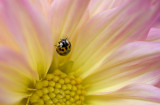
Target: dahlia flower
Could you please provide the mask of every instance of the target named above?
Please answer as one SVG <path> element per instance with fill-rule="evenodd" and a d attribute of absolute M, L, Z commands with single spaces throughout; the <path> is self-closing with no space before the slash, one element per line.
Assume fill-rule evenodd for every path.
<path fill-rule="evenodd" d="M 153 24 L 156 20 L 160 11 L 160 0 L 0 0 L 0 104 L 3 105 L 160 105 L 160 89 L 157 84 L 160 78 L 160 44 L 156 36 L 158 36 L 157 31 L 150 30 Z M 65 56 L 59 55 L 56 50 L 58 42 L 62 39 L 67 39 L 72 44 L 71 51 Z"/>

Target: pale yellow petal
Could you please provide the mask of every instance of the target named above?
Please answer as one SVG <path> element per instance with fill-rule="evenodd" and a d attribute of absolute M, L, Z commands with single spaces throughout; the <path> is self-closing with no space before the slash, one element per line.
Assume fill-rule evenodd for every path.
<path fill-rule="evenodd" d="M 92 17 L 99 13 L 104 11 L 107 10 L 114 8 L 119 6 L 127 0 L 91 0 L 91 1 L 88 8 L 89 8 L 89 13 L 90 17 Z"/>
<path fill-rule="evenodd" d="M 92 71 L 86 71 L 85 75 L 84 84 L 89 85 L 88 90 L 88 94 L 91 94 L 101 92 L 108 92 L 116 90 L 129 84 L 136 83 L 140 83 L 153 84 L 159 81 L 160 73 L 160 47 L 160 43 L 148 42 L 135 42 L 124 46 L 118 49 L 112 54 L 107 58 L 102 63 L 99 67 Z"/>
<path fill-rule="evenodd" d="M 142 84 L 135 84 L 128 86 L 121 89 L 117 91 L 110 93 L 95 95 L 88 96 L 86 102 L 87 105 L 159 105 L 160 103 L 160 89 L 153 86 Z"/>
<path fill-rule="evenodd" d="M 108 11 L 106 11 L 97 15 L 88 22 L 83 28 L 77 36 L 78 36 L 77 41 L 76 39 L 72 45 L 72 54 L 70 60 L 74 61 L 73 70 L 77 70 L 77 69 L 82 71 L 80 74 L 81 76 L 86 77 L 85 73 L 91 71 L 92 71 L 98 67 L 103 61 L 106 58 L 115 51 L 118 47 L 130 42 L 138 40 L 145 40 L 151 24 L 152 24 L 157 16 L 158 16 L 160 7 L 160 3 L 157 1 L 158 3 L 154 5 L 153 6 L 150 0 L 128 0 L 128 5 L 127 3 L 115 9 Z"/>
<path fill-rule="evenodd" d="M 37 79 L 38 81 L 38 75 L 35 71 L 31 69 L 27 61 L 22 55 L 11 50 L 6 48 L 0 47 L 0 103 L 5 103 L 11 104 L 17 102 L 18 102 L 24 98 L 25 98 L 30 94 L 28 90 L 28 88 L 33 88 L 33 84 L 34 84 Z M 1 104 L 3 105 L 5 104 Z"/>
<path fill-rule="evenodd" d="M 24 0 L 2 0 L 1 2 L 0 0 L 1 5 L 0 12 L 1 19 L 0 19 L 2 23 L 0 23 L 2 28 L 4 24 L 5 30 L 3 36 L 6 34 L 12 38 L 13 37 L 16 42 L 16 43 L 20 49 L 20 50 L 28 60 L 33 69 L 39 73 L 40 77 L 44 77 L 47 72 L 50 65 L 52 59 L 53 49 L 53 42 L 50 28 L 49 26 L 41 14 L 39 10 L 34 7 L 30 1 Z"/>
<path fill-rule="evenodd" d="M 83 24 L 84 24 L 84 22 L 83 16 L 87 8 L 90 1 L 91 0 L 54 0 L 52 4 L 51 13 L 50 12 L 51 18 L 51 22 L 53 35 L 55 42 L 57 42 L 61 39 L 63 38 L 67 38 L 69 39 L 74 35 L 76 30 Z M 83 22 L 81 22 L 82 20 Z"/>

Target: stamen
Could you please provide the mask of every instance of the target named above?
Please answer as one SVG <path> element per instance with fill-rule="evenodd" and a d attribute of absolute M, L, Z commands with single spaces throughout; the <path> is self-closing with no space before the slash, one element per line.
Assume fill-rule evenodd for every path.
<path fill-rule="evenodd" d="M 46 78 L 45 78 L 42 80 L 37 82 L 35 86 L 35 90 L 36 89 L 33 93 L 28 99 L 29 101 L 29 105 L 84 105 L 85 93 L 86 93 L 83 86 L 81 84 L 81 78 L 77 77 L 74 76 L 74 73 L 68 74 L 66 74 L 60 71 L 61 70 L 57 70 L 53 72 L 55 73 L 49 74 L 47 74 Z"/>

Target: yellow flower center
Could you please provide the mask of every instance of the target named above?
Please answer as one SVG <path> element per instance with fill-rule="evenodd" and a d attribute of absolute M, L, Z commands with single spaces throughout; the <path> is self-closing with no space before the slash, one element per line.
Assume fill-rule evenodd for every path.
<path fill-rule="evenodd" d="M 66 74 L 58 70 L 57 70 L 52 74 L 47 74 L 46 78 L 45 78 L 42 80 L 37 82 L 35 86 L 35 90 L 36 89 L 33 93 L 29 98 L 29 105 L 84 105 L 85 91 L 82 85 L 81 84 L 81 80 L 80 78 L 76 78 L 73 74 Z"/>

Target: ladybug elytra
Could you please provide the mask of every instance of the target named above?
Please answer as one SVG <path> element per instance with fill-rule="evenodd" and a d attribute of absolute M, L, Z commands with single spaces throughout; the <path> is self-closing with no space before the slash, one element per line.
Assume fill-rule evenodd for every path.
<path fill-rule="evenodd" d="M 62 56 L 64 56 L 68 54 L 69 54 L 69 53 L 71 50 L 71 43 L 66 39 L 61 39 L 58 43 L 58 45 L 56 49 L 57 53 Z"/>

